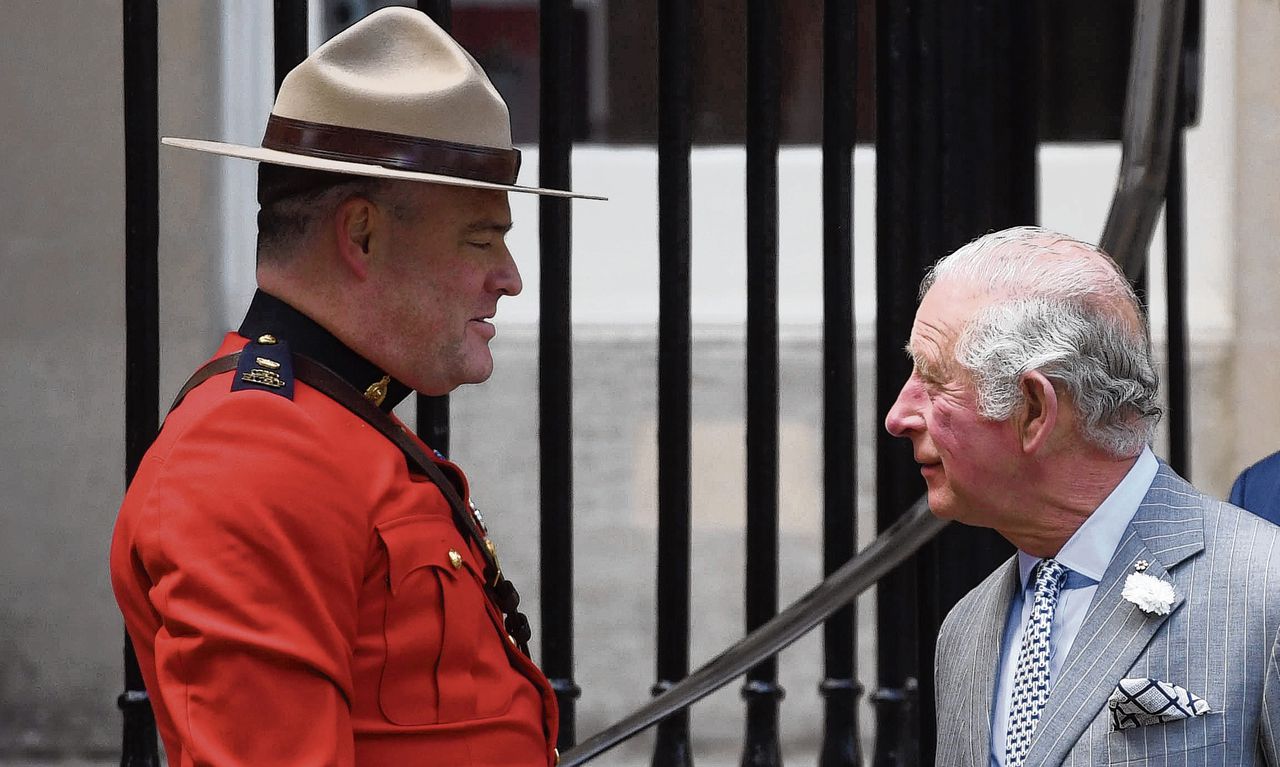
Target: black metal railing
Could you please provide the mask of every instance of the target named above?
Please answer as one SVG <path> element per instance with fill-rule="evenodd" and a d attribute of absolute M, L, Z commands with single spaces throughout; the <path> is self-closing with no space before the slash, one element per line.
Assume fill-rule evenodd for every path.
<path fill-rule="evenodd" d="M 415 402 L 415 430 L 420 439 L 445 456 L 450 455 L 450 399 L 448 395 L 433 396 L 416 394 L 414 398 Z M 419 9 L 430 17 L 446 31 L 452 31 L 452 17 L 451 0 L 419 0 L 417 4 Z M 306 0 L 297 0 L 305 7 Z"/>
<path fill-rule="evenodd" d="M 987 229 L 1036 220 L 1035 96 L 1029 90 L 1035 5 L 1015 0 L 974 5 L 897 0 L 877 3 L 877 413 L 884 413 L 908 372 L 901 350 L 914 314 L 916 286 L 931 260 Z M 826 0 L 823 39 L 823 196 L 824 574 L 845 574 L 841 589 L 814 589 L 825 600 L 822 767 L 860 765 L 853 595 L 878 579 L 880 627 L 875 765 L 913 765 L 932 761 L 931 665 L 933 634 L 953 599 L 1003 555 L 1002 545 L 985 532 L 953 528 L 910 563 L 883 575 L 893 561 L 873 542 L 870 570 L 845 570 L 856 549 L 852 180 L 856 73 L 854 54 L 859 3 Z M 703 670 L 690 675 L 691 223 L 690 185 L 693 3 L 659 0 L 659 157 L 658 526 L 656 693 L 686 692 Z M 747 444 L 746 629 L 786 626 L 788 642 L 799 634 L 792 610 L 778 613 L 778 160 L 780 109 L 778 0 L 747 0 Z M 1186 470 L 1185 214 L 1182 127 L 1193 122 L 1198 101 L 1199 0 L 1138 0 L 1126 122 L 1126 159 L 1104 241 L 1132 276 L 1139 274 L 1159 203 L 1167 201 L 1171 447 L 1175 467 Z M 573 613 L 572 345 L 570 203 L 540 198 L 539 434 L 541 501 L 541 660 L 560 701 L 562 749 L 576 742 Z M 124 7 L 127 280 L 126 473 L 131 478 L 158 425 L 158 129 L 156 2 L 127 1 Z M 569 188 L 572 141 L 572 2 L 541 0 L 540 183 Z M 743 765 L 781 765 L 778 711 L 783 694 L 772 655 L 745 666 L 746 728 Z M 882 531 L 922 513 L 920 479 L 906 447 L 882 436 L 877 451 L 877 521 Z M 307 1 L 275 0 L 275 82 L 307 53 Z M 652 763 L 682 767 L 693 764 L 687 708 L 642 723 L 659 725 Z M 448 399 L 419 397 L 417 431 L 433 448 L 449 450 Z M 417 6 L 447 28 L 453 15 L 449 0 L 420 0 Z M 925 544 L 941 526 L 920 522 L 910 533 L 912 547 Z M 154 726 L 146 721 L 153 756 Z M 683 706 L 710 691 L 685 696 Z"/>
<path fill-rule="evenodd" d="M 887 413 L 911 370 L 903 349 L 911 333 L 919 282 L 936 259 L 985 232 L 1036 221 L 1037 80 L 1030 49 L 1036 37 L 1035 3 L 1013 0 L 976 4 L 902 0 L 878 5 L 880 33 L 877 152 L 877 298 L 876 349 L 877 413 Z M 878 707 L 874 765 L 932 764 L 934 748 L 933 658 L 938 627 L 954 603 L 1014 551 L 992 530 L 953 525 L 878 588 L 879 689 L 871 697 Z M 877 447 L 877 522 L 883 531 L 925 490 L 909 444 L 879 429 Z"/>
<path fill-rule="evenodd" d="M 780 119 L 780 86 L 779 53 L 781 46 L 777 0 L 747 0 L 747 63 L 746 190 L 747 304 L 746 327 L 746 552 L 745 612 L 748 633 L 775 616 L 778 607 L 779 439 L 778 272 L 778 160 Z M 742 694 L 747 702 L 742 767 L 763 767 L 781 762 L 778 728 L 779 706 L 784 694 L 777 680 L 777 658 L 768 658 L 747 672 Z"/>
<path fill-rule="evenodd" d="M 126 327 L 125 402 L 125 484 L 131 482 L 159 426 L 159 289 L 158 246 L 159 241 L 158 12 L 156 0 L 126 0 L 123 6 L 123 38 L 125 193 L 126 266 L 125 271 Z M 122 767 L 159 767 L 159 754 L 154 718 L 130 638 L 124 634 L 124 692 L 117 702 L 123 713 Z"/>
<path fill-rule="evenodd" d="M 430 396 L 417 393 L 414 398 L 415 404 L 415 431 L 419 437 L 425 443 L 446 456 L 450 454 L 450 395 Z M 452 17 L 451 0 L 418 0 L 417 7 L 448 32 L 452 30 Z M 294 0 L 305 7 L 307 0 Z"/>
<path fill-rule="evenodd" d="M 691 569 L 691 232 L 690 161 L 692 139 L 690 78 L 692 9 L 687 0 L 662 0 L 658 9 L 659 61 L 658 213 L 659 300 L 657 422 L 658 456 L 658 527 L 655 569 L 657 604 L 656 629 L 656 680 L 652 694 L 662 694 L 689 672 Z M 688 711 L 684 708 L 658 724 L 652 764 L 662 767 L 690 767 L 692 763 Z"/>
<path fill-rule="evenodd" d="M 824 237 L 823 276 L 823 420 L 823 574 L 828 577 L 852 557 L 857 549 L 856 519 L 855 373 L 856 349 L 853 296 L 853 154 L 856 137 L 855 109 L 857 16 L 857 4 L 844 0 L 827 0 L 824 7 L 822 193 Z M 824 700 L 824 727 L 818 767 L 854 767 L 862 762 L 857 714 L 862 688 L 857 680 L 855 607 L 851 603 L 831 617 L 823 627 L 824 678 L 819 687 Z"/>
<path fill-rule="evenodd" d="M 562 748 L 576 742 L 575 703 L 580 691 L 573 679 L 573 492 L 571 280 L 571 207 L 567 198 L 541 196 L 539 200 L 540 266 L 539 377 L 540 544 L 542 666 L 556 693 L 561 717 L 559 744 Z M 567 189 L 571 187 L 572 109 L 571 69 L 572 57 L 571 0 L 541 0 L 539 28 L 541 48 L 540 97 L 539 179 L 542 186 Z"/>

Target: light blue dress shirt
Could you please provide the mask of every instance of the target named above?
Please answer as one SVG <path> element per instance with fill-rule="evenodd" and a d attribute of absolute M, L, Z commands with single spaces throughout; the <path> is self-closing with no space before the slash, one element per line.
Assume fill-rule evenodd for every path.
<path fill-rule="evenodd" d="M 1149 447 L 1144 449 L 1135 464 L 1112 492 L 1069 539 L 1054 559 L 1069 569 L 1055 611 L 1050 636 L 1050 681 L 1055 681 L 1080 629 L 1093 596 L 1130 522 L 1154 480 L 1159 464 Z M 1028 598 L 1029 575 L 1040 559 L 1019 550 L 1017 554 L 1021 587 L 1015 594 L 1006 623 L 996 682 L 991 731 L 991 766 L 1004 766 L 1008 714 L 1014 678 L 1025 626 L 1032 608 L 1032 600 Z"/>

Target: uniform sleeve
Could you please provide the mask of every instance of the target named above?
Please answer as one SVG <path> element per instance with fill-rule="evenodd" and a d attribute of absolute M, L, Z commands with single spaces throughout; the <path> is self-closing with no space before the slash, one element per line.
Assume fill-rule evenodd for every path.
<path fill-rule="evenodd" d="M 357 617 L 356 603 L 369 544 L 367 501 L 317 425 L 293 401 L 268 393 L 242 392 L 232 395 L 175 440 L 148 500 L 137 552 L 152 584 L 151 600 L 161 619 L 154 650 L 160 692 L 185 747 L 183 764 L 234 767 L 271 764 L 351 765 L 354 749 L 348 705 Z"/>

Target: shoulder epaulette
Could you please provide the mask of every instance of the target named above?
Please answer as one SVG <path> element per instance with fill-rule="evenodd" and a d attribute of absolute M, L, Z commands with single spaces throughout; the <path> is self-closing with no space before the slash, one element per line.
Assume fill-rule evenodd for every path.
<path fill-rule="evenodd" d="M 233 378 L 231 391 L 252 390 L 267 391 L 292 400 L 294 395 L 294 379 L 292 357 L 287 343 L 270 335 L 262 335 L 244 346 L 240 353 L 237 369 Z"/>

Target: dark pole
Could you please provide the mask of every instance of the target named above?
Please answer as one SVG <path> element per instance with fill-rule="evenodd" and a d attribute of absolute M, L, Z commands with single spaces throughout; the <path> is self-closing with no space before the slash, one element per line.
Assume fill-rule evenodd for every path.
<path fill-rule="evenodd" d="M 123 45 L 126 263 L 125 272 L 126 325 L 125 404 L 126 483 L 131 482 L 159 426 L 159 317 L 158 246 L 159 231 L 158 170 L 158 17 L 156 0 L 126 0 L 123 6 Z M 154 717 L 131 642 L 125 634 L 125 693 L 117 700 L 123 714 L 121 767 L 159 767 L 159 759 Z"/>
<path fill-rule="evenodd" d="M 448 395 L 430 396 L 419 394 L 415 396 L 416 418 L 416 432 L 420 439 L 434 449 L 447 456 L 450 451 L 450 408 Z M 446 31 L 451 31 L 451 0 L 418 0 L 418 8 L 429 16 Z"/>
<path fill-rule="evenodd" d="M 902 351 L 915 312 L 912 291 L 925 269 L 925 254 L 937 248 L 927 237 L 937 229 L 927 220 L 935 205 L 923 206 L 918 198 L 936 192 L 927 181 L 913 176 L 932 145 L 915 147 L 916 111 L 932 111 L 935 107 L 918 86 L 916 72 L 922 65 L 914 37 L 918 0 L 880 0 L 877 5 L 877 90 L 876 381 L 876 418 L 885 415 L 911 370 Z M 914 719 L 914 686 L 919 672 L 915 664 L 920 627 L 917 612 L 904 606 L 916 604 L 916 570 L 907 564 L 885 576 L 877 587 L 878 690 L 871 697 L 877 708 L 874 765 L 878 767 L 899 767 L 916 763 L 908 752 L 912 739 L 902 737 L 904 728 Z M 883 532 L 925 488 L 914 466 L 910 448 L 877 428 L 877 528 Z"/>
<path fill-rule="evenodd" d="M 443 29 L 451 32 L 452 26 L 451 0 L 418 0 L 417 5 L 418 9 L 425 13 L 431 18 Z"/>
<path fill-rule="evenodd" d="M 581 691 L 573 680 L 572 455 L 571 216 L 569 199 L 544 196 L 539 199 L 540 231 L 539 433 L 541 493 L 541 606 L 543 667 L 556 694 L 560 710 L 559 747 L 563 749 L 575 744 L 575 701 Z M 570 0 L 542 0 L 540 8 L 540 37 L 541 53 L 539 161 L 542 186 L 568 189 L 571 185 L 572 99 L 572 9 Z"/>
<path fill-rule="evenodd" d="M 747 107 L 746 164 L 747 250 L 746 499 L 746 629 L 750 631 L 765 623 L 777 613 L 778 589 L 778 384 L 777 237 L 778 227 L 777 166 L 780 130 L 780 81 L 779 70 L 780 24 L 777 0 L 747 0 Z M 750 670 L 742 693 L 747 702 L 746 734 L 742 759 L 743 767 L 781 764 L 777 714 L 783 690 L 777 683 L 777 658 L 770 658 Z"/>
<path fill-rule="evenodd" d="M 1173 469 L 1186 478 L 1190 477 L 1188 351 L 1186 305 L 1184 151 L 1183 128 L 1175 125 L 1170 148 L 1170 157 L 1165 206 L 1167 337 L 1169 424 L 1169 462 Z"/>
<path fill-rule="evenodd" d="M 662 0 L 658 12 L 659 46 L 659 126 L 658 149 L 660 295 L 658 381 L 658 534 L 656 580 L 657 602 L 657 681 L 652 690 L 656 696 L 687 675 L 689 666 L 690 615 L 691 507 L 690 495 L 691 435 L 690 395 L 691 369 L 691 228 L 690 173 L 691 125 L 689 104 L 691 4 L 686 0 Z M 656 767 L 688 767 L 692 765 L 688 709 L 683 709 L 658 723 L 652 763 Z"/>
<path fill-rule="evenodd" d="M 1199 59 L 1199 2 L 1190 0 L 1187 4 L 1187 25 L 1183 29 L 1183 54 L 1179 63 L 1178 113 L 1169 146 L 1169 177 L 1165 191 L 1165 305 L 1169 314 L 1166 321 L 1166 355 L 1169 360 L 1169 466 L 1189 480 L 1193 462 L 1190 456 L 1190 356 L 1187 327 L 1187 152 L 1183 138 L 1185 126 L 1196 122 Z"/>
<path fill-rule="evenodd" d="M 1169 461 L 1174 470 L 1190 480 L 1191 460 L 1190 450 L 1191 416 L 1189 382 L 1190 351 L 1188 340 L 1186 273 L 1185 255 L 1186 247 L 1185 158 L 1184 130 L 1198 121 L 1201 68 L 1201 3 L 1197 0 L 1186 0 L 1186 19 L 1181 40 L 1182 48 L 1178 74 L 1179 82 L 1175 123 L 1172 131 L 1165 202 L 1167 336 L 1169 423 Z"/>
<path fill-rule="evenodd" d="M 824 373 L 824 575 L 830 575 L 853 556 L 856 550 L 856 468 L 854 396 L 855 335 L 853 309 L 852 192 L 855 123 L 856 39 L 856 4 L 847 0 L 827 0 L 824 13 L 823 134 L 824 306 L 823 335 Z M 855 644 L 855 604 L 851 604 L 831 617 L 824 626 L 825 677 L 819 688 L 825 699 L 824 738 L 818 767 L 853 767 L 861 764 L 857 723 L 857 706 L 862 687 L 857 682 Z"/>
<path fill-rule="evenodd" d="M 275 89 L 277 93 L 285 76 L 308 55 L 307 0 L 274 0 L 274 73 Z"/>
<path fill-rule="evenodd" d="M 918 284 L 931 262 L 985 232 L 1036 222 L 1035 4 L 1014 0 L 942 4 L 911 0 L 880 2 L 881 39 L 878 107 L 877 416 L 884 417 L 911 370 L 902 349 L 910 334 Z M 1011 548 L 992 531 L 953 526 L 920 551 L 910 572 L 895 574 L 879 588 L 880 705 L 875 761 L 876 765 L 932 764 L 935 744 L 932 674 L 937 628 L 954 603 L 1009 555 Z M 882 528 L 896 519 L 924 489 L 908 442 L 881 432 L 878 447 L 878 521 Z"/>

